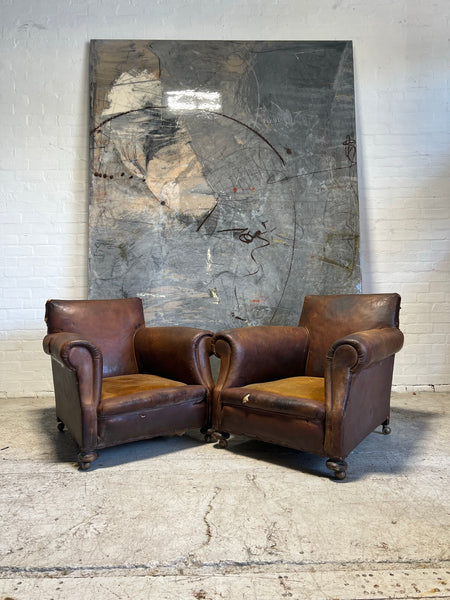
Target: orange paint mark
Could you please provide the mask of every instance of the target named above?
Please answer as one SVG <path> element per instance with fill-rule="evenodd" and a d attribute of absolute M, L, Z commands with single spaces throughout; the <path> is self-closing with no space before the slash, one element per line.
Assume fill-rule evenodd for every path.
<path fill-rule="evenodd" d="M 241 188 L 233 187 L 233 192 L 236 200 L 236 196 L 238 192 L 249 192 L 249 191 L 253 192 L 257 191 L 255 187 L 249 188 Z"/>

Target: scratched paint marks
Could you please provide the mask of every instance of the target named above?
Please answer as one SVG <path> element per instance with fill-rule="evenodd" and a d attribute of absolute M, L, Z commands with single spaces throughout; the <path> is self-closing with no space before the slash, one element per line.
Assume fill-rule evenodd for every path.
<path fill-rule="evenodd" d="M 357 193 L 352 50 L 350 42 L 223 42 L 110 40 L 91 43 L 91 167 L 89 297 L 141 296 L 148 323 L 187 324 L 215 329 L 250 324 L 296 324 L 305 293 L 357 292 L 360 288 L 358 197 Z"/>

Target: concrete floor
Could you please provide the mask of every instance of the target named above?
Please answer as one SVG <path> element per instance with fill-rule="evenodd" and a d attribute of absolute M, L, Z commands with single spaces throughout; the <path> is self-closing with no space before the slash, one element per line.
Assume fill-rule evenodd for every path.
<path fill-rule="evenodd" d="M 27 600 L 147 599 L 162 600 L 263 600 L 268 599 L 319 600 L 450 598 L 450 578 L 449 393 L 394 394 L 392 398 L 392 435 L 371 434 L 350 456 L 348 479 L 343 482 L 332 481 L 321 458 L 241 438 L 232 438 L 227 451 L 205 443 L 197 432 L 182 437 L 157 439 L 104 450 L 90 472 L 80 472 L 75 466 L 76 448 L 70 435 L 56 430 L 52 398 L 1 401 L 0 440 L 0 599 Z"/>

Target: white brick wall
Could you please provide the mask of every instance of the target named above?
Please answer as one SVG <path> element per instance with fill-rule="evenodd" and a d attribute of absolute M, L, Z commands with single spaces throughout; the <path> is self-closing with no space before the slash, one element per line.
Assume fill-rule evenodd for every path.
<path fill-rule="evenodd" d="M 91 38 L 200 39 L 351 39 L 354 43 L 362 246 L 363 292 L 399 291 L 403 296 L 402 327 L 406 335 L 405 347 L 396 359 L 395 384 L 399 386 L 450 385 L 449 345 L 450 341 L 450 230 L 449 35 L 450 3 L 443 0 L 245 0 L 0 0 L 0 71 L 1 75 L 0 108 L 1 142 L 0 165 L 0 310 L 0 397 L 39 394 L 52 390 L 50 362 L 42 350 L 44 303 L 48 297 L 78 298 L 87 296 L 87 153 L 88 106 L 87 43 Z"/>

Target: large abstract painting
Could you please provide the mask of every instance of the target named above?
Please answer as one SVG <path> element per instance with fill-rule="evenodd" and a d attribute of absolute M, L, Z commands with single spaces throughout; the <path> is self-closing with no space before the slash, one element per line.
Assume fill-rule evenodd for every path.
<path fill-rule="evenodd" d="M 245 42 L 93 40 L 90 51 L 91 120 L 90 125 L 91 157 L 89 287 L 90 298 L 139 296 L 143 300 L 147 324 L 175 324 L 205 327 L 213 329 L 262 324 L 297 324 L 304 294 L 360 292 L 359 237 L 352 42 Z"/>

